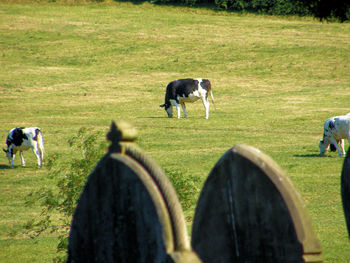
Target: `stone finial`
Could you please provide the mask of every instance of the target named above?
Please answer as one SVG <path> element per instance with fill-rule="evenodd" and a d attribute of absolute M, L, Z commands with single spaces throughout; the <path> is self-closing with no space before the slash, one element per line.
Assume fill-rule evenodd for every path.
<path fill-rule="evenodd" d="M 112 152 L 118 151 L 118 149 L 120 149 L 119 143 L 122 142 L 132 142 L 136 140 L 137 136 L 137 130 L 133 125 L 128 122 L 124 121 L 112 121 L 112 123 L 109 131 L 106 136 L 107 140 L 111 142 L 111 146 L 109 148 L 110 152 L 114 151 Z"/>

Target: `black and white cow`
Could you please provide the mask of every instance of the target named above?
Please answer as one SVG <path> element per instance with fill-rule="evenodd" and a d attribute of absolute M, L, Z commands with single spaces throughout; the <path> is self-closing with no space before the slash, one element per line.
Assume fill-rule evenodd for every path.
<path fill-rule="evenodd" d="M 329 118 L 324 124 L 324 131 L 323 138 L 319 144 L 320 151 L 320 155 L 323 155 L 328 150 L 330 145 L 331 151 L 338 151 L 339 157 L 345 157 L 344 143 L 344 139 L 347 139 L 350 145 L 350 113 L 346 115 Z"/>
<path fill-rule="evenodd" d="M 211 82 L 207 79 L 188 79 L 179 79 L 171 82 L 167 85 L 165 97 L 165 103 L 159 106 L 165 108 L 169 118 L 171 118 L 173 113 L 173 106 L 175 106 L 178 114 L 178 118 L 180 118 L 180 103 L 184 112 L 184 117 L 187 117 L 185 102 L 194 102 L 201 99 L 205 108 L 205 118 L 208 119 L 209 117 L 209 102 L 208 97 L 210 93 L 213 104 L 214 100 L 211 88 Z"/>
<path fill-rule="evenodd" d="M 26 165 L 23 155 L 23 151 L 27 150 L 31 148 L 35 155 L 37 160 L 38 166 L 42 165 L 44 157 L 44 148 L 42 134 L 39 127 L 35 127 L 27 128 L 19 127 L 11 130 L 8 135 L 6 141 L 7 146 L 7 150 L 3 149 L 9 161 L 11 168 L 14 168 L 14 163 L 15 155 L 18 151 L 21 158 L 22 166 Z"/>

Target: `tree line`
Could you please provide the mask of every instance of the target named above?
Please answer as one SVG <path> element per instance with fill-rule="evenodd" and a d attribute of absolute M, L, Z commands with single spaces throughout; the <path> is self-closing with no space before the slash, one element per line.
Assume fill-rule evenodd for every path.
<path fill-rule="evenodd" d="M 231 11 L 244 12 L 250 12 L 262 14 L 279 15 L 313 16 L 322 21 L 336 20 L 342 22 L 350 19 L 350 1 L 345 0 L 154 0 L 153 3 L 158 4 L 180 4 L 190 6 L 211 5 L 217 8 Z"/>

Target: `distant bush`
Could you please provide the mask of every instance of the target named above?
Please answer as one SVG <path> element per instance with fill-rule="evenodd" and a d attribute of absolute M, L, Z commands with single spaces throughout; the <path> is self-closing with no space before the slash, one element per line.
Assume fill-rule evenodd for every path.
<path fill-rule="evenodd" d="M 301 16 L 312 15 L 321 20 L 328 20 L 335 19 L 342 22 L 350 19 L 350 2 L 341 0 L 155 0 L 150 2 L 168 4 L 168 3 L 181 4 L 191 6 L 197 6 L 205 4 L 214 6 L 216 8 L 227 10 L 242 12 L 249 12 L 261 14 L 278 15 L 296 15 Z"/>
<path fill-rule="evenodd" d="M 295 3 L 297 3 L 301 4 L 307 8 L 311 14 L 322 21 L 323 20 L 330 20 L 335 19 L 340 21 L 343 22 L 347 20 L 350 20 L 350 1 L 346 0 L 294 0 Z"/>
<path fill-rule="evenodd" d="M 280 15 L 306 15 L 310 14 L 308 8 L 301 3 L 294 0 L 157 0 L 153 3 L 161 3 L 165 4 L 170 3 L 177 3 L 192 6 L 207 4 L 215 6 L 216 8 L 234 11 L 245 12 L 251 12 L 263 14 Z"/>
<path fill-rule="evenodd" d="M 264 14 L 277 15 L 305 15 L 309 14 L 308 10 L 303 6 L 300 3 L 296 4 L 291 0 L 215 0 L 215 3 L 220 7 L 231 10 L 238 11 L 252 12 Z"/>

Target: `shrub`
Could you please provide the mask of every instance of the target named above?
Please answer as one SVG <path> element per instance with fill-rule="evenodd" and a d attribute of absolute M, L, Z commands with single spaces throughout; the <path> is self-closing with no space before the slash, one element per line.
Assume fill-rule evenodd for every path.
<path fill-rule="evenodd" d="M 190 209 L 193 205 L 195 205 L 197 201 L 196 198 L 200 191 L 199 187 L 201 179 L 200 176 L 192 175 L 192 174 L 184 176 L 181 172 L 175 171 L 165 170 L 165 173 L 171 182 L 174 187 L 176 191 L 182 207 L 185 211 L 186 210 Z"/>
<path fill-rule="evenodd" d="M 42 207 L 41 216 L 38 220 L 33 219 L 27 223 L 26 228 L 30 237 L 35 238 L 45 231 L 57 232 L 59 241 L 57 248 L 58 256 L 53 260 L 56 262 L 65 262 L 66 258 L 66 250 L 68 246 L 68 238 L 71 219 L 76 207 L 77 201 L 82 191 L 88 176 L 95 166 L 98 161 L 106 152 L 106 142 L 98 142 L 103 137 L 100 132 L 92 131 L 82 127 L 78 132 L 76 136 L 72 137 L 68 142 L 71 150 L 71 159 L 66 163 L 60 154 L 52 154 L 47 160 L 46 165 L 49 171 L 49 176 L 53 181 L 54 187 L 47 187 L 34 192 L 28 195 L 26 205 L 38 204 Z"/>
<path fill-rule="evenodd" d="M 76 208 L 77 202 L 89 175 L 96 165 L 106 152 L 107 143 L 98 141 L 103 137 L 101 133 L 92 131 L 85 128 L 81 128 L 76 135 L 68 141 L 71 152 L 71 158 L 68 162 L 58 154 L 53 154 L 47 159 L 46 166 L 49 171 L 49 176 L 53 181 L 53 187 L 49 187 L 43 188 L 29 194 L 26 203 L 28 205 L 38 204 L 42 209 L 40 218 L 31 220 L 26 225 L 27 233 L 30 237 L 34 238 L 46 231 L 58 234 L 57 255 L 53 262 L 65 262 L 68 245 L 68 237 L 72 216 Z M 195 196 L 199 193 L 198 182 L 201 180 L 199 176 L 190 175 L 185 177 L 180 172 L 166 171 L 169 178 L 176 190 L 182 205 L 185 210 L 190 208 L 196 201 Z"/>

